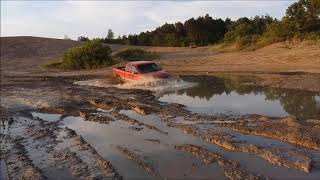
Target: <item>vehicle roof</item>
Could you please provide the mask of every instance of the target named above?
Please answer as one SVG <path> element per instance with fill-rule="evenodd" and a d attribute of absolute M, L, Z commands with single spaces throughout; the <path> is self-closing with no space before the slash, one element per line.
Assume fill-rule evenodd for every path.
<path fill-rule="evenodd" d="M 139 65 L 146 64 L 155 63 L 151 61 L 133 61 L 128 63 L 128 64 L 134 65 Z"/>

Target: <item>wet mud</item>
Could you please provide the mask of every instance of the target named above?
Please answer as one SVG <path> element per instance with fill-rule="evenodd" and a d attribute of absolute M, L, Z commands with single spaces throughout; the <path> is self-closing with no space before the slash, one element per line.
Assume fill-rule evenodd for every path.
<path fill-rule="evenodd" d="M 116 146 L 116 149 L 125 155 L 128 159 L 136 162 L 139 166 L 139 167 L 143 169 L 149 173 L 155 176 L 159 175 L 158 174 L 153 166 L 149 163 L 144 160 L 144 158 L 133 152 L 124 147 L 118 146 Z"/>
<path fill-rule="evenodd" d="M 241 169 L 238 164 L 234 161 L 225 159 L 224 157 L 220 155 L 213 152 L 211 152 L 198 146 L 187 144 L 183 145 L 179 145 L 175 146 L 177 150 L 190 153 L 194 156 L 200 158 L 204 164 L 216 163 L 224 169 L 224 174 L 226 178 L 231 179 L 267 179 L 267 178 L 260 176 L 248 173 L 242 170 Z"/>
<path fill-rule="evenodd" d="M 299 121 L 294 117 L 290 116 L 286 118 L 276 119 L 278 118 L 271 118 L 260 116 L 256 117 L 254 116 L 251 118 L 247 118 L 237 122 L 236 124 L 219 124 L 223 127 L 229 128 L 242 133 L 253 134 L 272 138 L 281 140 L 287 142 L 305 147 L 320 150 L 320 135 L 319 137 L 320 127 L 319 120 L 315 120 Z"/>
<path fill-rule="evenodd" d="M 4 100 L 1 105 L 1 163 L 5 166 L 7 176 L 11 179 L 128 179 L 269 179 L 281 179 L 285 177 L 304 179 L 318 179 L 320 175 L 320 162 L 319 141 L 320 124 L 318 118 L 296 117 L 291 116 L 283 117 L 273 117 L 248 114 L 242 115 L 197 113 L 190 110 L 187 105 L 159 101 L 159 95 L 149 90 L 129 89 L 121 89 L 114 87 L 101 87 L 78 85 L 73 82 L 83 79 L 76 77 L 62 78 L 58 77 L 30 77 L 38 86 L 38 90 L 34 90 L 27 82 L 20 88 L 21 84 L 9 83 L 2 90 L 11 101 Z M 28 93 L 27 104 L 17 100 L 12 107 L 12 101 L 18 99 L 12 95 L 13 90 L 21 92 L 21 97 Z M 51 103 L 50 99 L 40 97 L 53 95 L 57 103 Z M 47 103 L 40 105 L 36 103 L 40 99 Z"/>
<path fill-rule="evenodd" d="M 276 146 L 272 145 L 267 146 L 262 143 L 258 144 L 252 143 L 249 141 L 241 140 L 237 139 L 237 135 L 231 132 L 222 132 L 218 130 L 214 131 L 210 130 L 203 131 L 199 131 L 196 127 L 188 125 L 184 126 L 185 125 L 179 125 L 175 127 L 182 129 L 181 130 L 185 133 L 191 134 L 200 138 L 209 143 L 211 143 L 221 147 L 227 150 L 243 152 L 253 154 L 266 160 L 271 163 L 275 165 L 288 167 L 293 168 L 306 172 L 310 172 L 312 166 L 311 162 L 311 158 L 306 155 L 295 150 L 293 150 L 287 147 Z"/>

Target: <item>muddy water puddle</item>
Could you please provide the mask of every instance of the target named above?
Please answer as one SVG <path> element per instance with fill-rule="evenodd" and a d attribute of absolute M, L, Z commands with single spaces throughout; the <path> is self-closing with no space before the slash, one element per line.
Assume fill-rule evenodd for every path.
<path fill-rule="evenodd" d="M 55 127 L 50 123 L 45 122 L 58 122 L 60 128 L 57 132 L 57 136 L 48 136 L 43 139 L 26 139 L 21 142 L 25 147 L 28 156 L 36 167 L 40 168 L 42 172 L 50 179 L 57 176 L 61 179 L 69 179 L 73 177 L 69 170 L 63 165 L 57 164 L 52 164 L 51 151 L 68 153 L 71 150 L 76 153 L 81 161 L 88 165 L 87 166 L 79 165 L 79 168 L 88 169 L 94 176 L 99 177 L 99 172 L 90 168 L 95 166 L 95 161 L 91 158 L 96 156 L 81 148 L 77 150 L 74 139 L 67 138 L 66 127 L 73 130 L 82 137 L 84 141 L 94 148 L 101 157 L 110 162 L 120 176 L 127 179 L 227 179 L 225 175 L 226 168 L 214 162 L 208 164 L 193 155 L 193 154 L 177 150 L 176 146 L 187 144 L 195 145 L 217 154 L 227 160 L 231 160 L 237 163 L 243 171 L 261 175 L 275 179 L 292 178 L 297 179 L 316 179 L 320 177 L 319 170 L 313 168 L 311 173 L 305 173 L 301 171 L 290 168 L 274 165 L 263 159 L 252 154 L 235 151 L 230 151 L 216 145 L 209 143 L 198 137 L 183 133 L 181 130 L 174 127 L 168 126 L 167 122 L 163 121 L 156 115 L 142 115 L 130 110 L 121 110 L 119 113 L 145 124 L 156 127 L 159 131 L 147 128 L 138 124 L 133 124 L 123 120 L 116 120 L 106 124 L 90 121 L 84 121 L 82 118 L 70 116 L 61 119 L 59 114 L 31 113 L 35 119 L 33 121 L 34 125 L 41 124 L 41 118 L 45 123 L 44 128 Z M 269 146 L 270 145 L 294 148 L 294 146 L 279 141 L 252 135 L 245 135 L 233 133 L 236 139 L 246 141 L 243 143 L 250 143 Z M 204 122 L 198 123 L 188 123 L 188 121 L 184 121 L 183 117 L 179 117 L 174 123 L 189 125 L 201 130 L 229 131 Z M 20 118 L 19 123 L 11 127 L 11 132 L 23 136 L 27 132 L 28 136 L 34 137 L 33 133 L 23 128 L 25 123 L 29 123 L 28 118 Z M 52 141 L 56 142 L 48 147 L 41 143 L 49 143 Z M 96 110 L 111 116 L 111 111 L 102 111 Z M 318 152 L 313 152 L 314 156 L 320 157 Z"/>
<path fill-rule="evenodd" d="M 170 131 L 166 134 L 147 129 L 136 130 L 131 124 L 123 121 L 118 121 L 112 122 L 108 125 L 93 122 L 83 121 L 77 117 L 68 117 L 64 119 L 64 126 L 74 129 L 78 133 L 90 144 L 95 148 L 100 155 L 109 160 L 119 173 L 126 179 L 149 178 L 155 177 L 159 178 L 163 178 L 167 177 L 172 178 L 182 178 L 186 177 L 195 178 L 214 178 L 223 179 L 223 171 L 218 166 L 214 165 L 209 166 L 214 170 L 215 173 L 208 173 L 206 166 L 202 166 L 200 161 L 187 154 L 179 152 L 174 149 L 174 145 L 180 142 L 189 142 L 193 137 L 187 137 L 178 131 L 173 131 L 167 128 L 159 122 L 153 123 L 160 129 L 164 131 Z M 125 148 L 140 156 L 139 157 L 142 162 L 150 164 L 155 170 L 154 175 L 147 172 L 138 166 L 137 163 L 130 160 L 123 154 L 117 150 L 117 146 Z M 139 120 L 153 122 L 157 121 L 154 116 L 148 116 Z M 123 111 L 124 114 L 131 114 L 137 117 L 138 115 L 132 112 Z"/>
<path fill-rule="evenodd" d="M 218 115 L 222 114 L 227 115 L 235 115 L 256 114 L 274 117 L 284 117 L 291 115 L 301 119 L 320 119 L 320 94 L 301 90 L 294 90 L 275 88 L 253 86 L 251 81 L 245 81 L 228 79 L 220 77 L 182 77 L 183 80 L 187 82 L 196 83 L 195 86 L 162 94 L 159 97 L 159 101 L 170 103 L 178 103 L 186 106 L 187 109 L 195 113 L 203 113 L 211 115 Z"/>
<path fill-rule="evenodd" d="M 245 76 L 241 77 L 235 76 L 226 77 L 220 76 L 183 76 L 181 77 L 164 81 L 149 80 L 117 84 L 105 79 L 96 79 L 74 82 L 74 84 L 86 86 L 113 87 L 123 89 L 141 89 L 153 91 L 158 100 L 163 103 L 176 103 L 185 105 L 188 110 L 195 113 L 202 113 L 210 115 L 219 115 L 236 116 L 250 114 L 256 114 L 273 117 L 284 117 L 291 115 L 301 119 L 320 119 L 320 94 L 308 91 L 255 86 L 257 79 Z"/>
<path fill-rule="evenodd" d="M 97 150 L 99 154 L 110 162 L 124 179 L 149 178 L 188 178 L 195 179 L 199 178 L 204 179 L 225 179 L 224 172 L 222 168 L 215 163 L 211 164 L 204 164 L 198 159 L 187 153 L 175 150 L 175 145 L 187 144 L 191 144 L 199 146 L 221 155 L 227 159 L 233 160 L 239 163 L 241 167 L 248 171 L 277 179 L 286 178 L 290 177 L 311 178 L 319 177 L 319 172 L 308 174 L 292 169 L 279 166 L 275 166 L 256 156 L 245 153 L 229 151 L 215 145 L 206 143 L 199 138 L 183 133 L 178 129 L 168 126 L 155 115 L 141 115 L 129 110 L 122 110 L 121 113 L 140 122 L 154 126 L 162 131 L 167 133 L 163 133 L 145 128 L 140 129 L 131 127 L 139 125 L 133 125 L 125 121 L 117 120 L 108 124 L 100 124 L 96 122 L 84 121 L 78 117 L 67 117 L 62 121 L 63 126 L 75 130 L 88 143 Z M 118 147 L 124 148 L 132 152 L 137 159 L 132 160 L 128 154 L 124 154 L 118 150 Z M 155 170 L 151 173 L 138 166 L 140 162 L 149 166 Z M 253 140 L 248 139 L 248 141 L 258 141 L 259 137 L 251 137 Z M 276 141 L 271 140 L 267 143 L 277 144 Z M 265 137 L 259 140 L 265 141 Z M 238 138 L 243 138 L 241 134 Z"/>
<path fill-rule="evenodd" d="M 61 115 L 59 114 L 55 114 L 43 113 L 35 112 L 31 112 L 31 113 L 33 117 L 42 119 L 48 122 L 56 122 L 60 120 Z"/>
<path fill-rule="evenodd" d="M 114 119 L 106 124 L 90 121 L 84 121 L 78 117 L 68 117 L 61 121 L 63 127 L 67 127 L 74 130 L 102 156 L 110 162 L 124 179 L 162 178 L 221 179 L 226 179 L 226 167 L 218 163 L 205 164 L 201 158 L 208 151 L 216 154 L 227 160 L 231 160 L 237 163 L 242 170 L 274 179 L 316 179 L 320 177 L 319 167 L 320 163 L 320 152 L 293 145 L 283 141 L 251 134 L 243 134 L 219 125 L 225 123 L 238 123 L 232 119 L 222 118 L 251 114 L 257 114 L 274 117 L 284 117 L 291 115 L 303 119 L 320 119 L 320 94 L 305 91 L 255 86 L 255 80 L 249 78 L 245 79 L 214 77 L 185 76 L 171 84 L 166 85 L 149 83 L 136 85 L 130 84 L 109 84 L 109 82 L 99 83 L 95 80 L 78 82 L 74 84 L 131 89 L 145 89 L 153 91 L 162 106 L 168 103 L 176 103 L 184 105 L 189 110 L 194 113 L 200 113 L 212 115 L 216 115 L 217 119 L 198 119 L 191 116 L 185 116 L 169 118 L 164 114 L 141 115 L 131 110 L 122 110 L 118 112 L 114 108 L 108 111 L 96 110 L 110 117 L 116 112 L 136 120 L 141 123 L 132 123 L 123 119 Z M 192 152 L 196 149 L 192 145 L 205 149 L 204 151 Z M 237 148 L 233 149 L 224 144 L 229 142 Z M 304 166 L 311 169 L 309 174 L 309 170 L 303 170 Z M 206 133 L 213 136 L 201 136 Z M 220 132 L 227 136 L 218 136 Z M 189 126 L 192 131 L 187 131 Z M 168 118 L 164 120 L 159 118 Z"/>

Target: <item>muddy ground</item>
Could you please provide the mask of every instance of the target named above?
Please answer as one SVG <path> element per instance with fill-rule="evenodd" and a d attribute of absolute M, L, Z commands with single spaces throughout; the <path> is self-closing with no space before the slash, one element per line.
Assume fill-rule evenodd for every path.
<path fill-rule="evenodd" d="M 281 118 L 250 114 L 237 117 L 207 115 L 189 112 L 183 105 L 172 103 L 170 104 L 159 102 L 152 91 L 137 89 L 120 89 L 113 85 L 118 83 L 111 78 L 108 68 L 95 71 L 81 71 L 61 72 L 31 68 L 26 60 L 26 67 L 21 64 L 14 69 L 14 57 L 8 55 L 10 62 L 2 62 L 1 88 L 1 179 L 320 179 L 320 119 L 306 119 L 302 121 L 292 116 Z M 309 61 L 304 68 L 297 69 L 297 64 L 288 69 L 266 68 L 262 71 L 249 67 L 241 72 L 236 69 L 233 73 L 229 60 L 222 66 L 230 68 L 207 69 L 209 63 L 215 64 L 216 60 L 206 60 L 203 67 L 193 70 L 195 64 L 201 63 L 203 49 L 199 50 L 154 48 L 162 53 L 162 57 L 159 61 L 171 74 L 179 76 L 217 75 L 232 79 L 247 77 L 245 83 L 256 86 L 267 86 L 300 89 L 320 93 L 319 57 L 318 50 L 313 47 L 308 49 L 315 61 L 313 67 Z M 73 84 L 77 81 L 103 78 L 111 87 L 98 87 Z M 211 58 L 242 56 L 238 51 L 221 55 L 211 52 L 204 52 Z M 184 57 L 191 57 L 184 70 L 173 67 L 180 67 Z M 242 58 L 254 56 L 246 51 Z M 32 64 L 37 62 L 32 58 Z"/>

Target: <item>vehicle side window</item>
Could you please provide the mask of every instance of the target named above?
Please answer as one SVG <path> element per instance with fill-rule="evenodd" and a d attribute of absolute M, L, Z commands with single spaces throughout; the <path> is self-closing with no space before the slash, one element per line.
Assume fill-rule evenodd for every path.
<path fill-rule="evenodd" d="M 152 64 L 152 68 L 156 70 L 161 70 L 161 68 L 156 64 Z"/>
<path fill-rule="evenodd" d="M 137 74 L 137 70 L 135 66 L 132 66 L 132 72 L 133 74 Z"/>
<path fill-rule="evenodd" d="M 130 72 L 131 72 L 131 68 L 130 64 L 127 64 L 125 70 L 125 71 Z"/>

